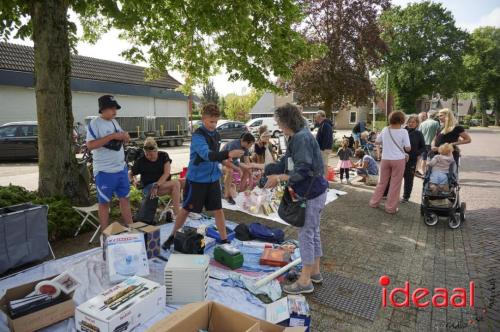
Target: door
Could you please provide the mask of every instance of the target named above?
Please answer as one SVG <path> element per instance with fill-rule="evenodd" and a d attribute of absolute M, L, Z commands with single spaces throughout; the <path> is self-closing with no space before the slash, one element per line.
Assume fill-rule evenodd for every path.
<path fill-rule="evenodd" d="M 35 125 L 17 125 L 16 136 L 13 141 L 13 151 L 12 151 L 14 159 L 22 159 L 24 160 L 37 158 L 37 137 L 33 134 L 35 134 Z"/>
<path fill-rule="evenodd" d="M 14 158 L 15 146 L 15 140 L 16 136 L 17 126 L 11 125 L 13 126 L 8 126 L 0 127 L 0 158 L 5 159 L 9 159 Z"/>

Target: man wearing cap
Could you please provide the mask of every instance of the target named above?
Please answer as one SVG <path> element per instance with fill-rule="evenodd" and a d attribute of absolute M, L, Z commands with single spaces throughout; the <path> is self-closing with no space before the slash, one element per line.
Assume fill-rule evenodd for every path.
<path fill-rule="evenodd" d="M 167 152 L 162 151 L 158 151 L 158 146 L 154 138 L 149 137 L 145 140 L 143 149 L 144 153 L 133 165 L 129 173 L 129 178 L 134 185 L 138 185 L 135 175 L 140 175 L 140 184 L 143 189 L 144 198 L 137 216 L 138 221 L 143 221 L 149 223 L 153 222 L 154 217 L 158 203 L 158 197 L 168 194 L 172 199 L 174 215 L 177 215 L 180 208 L 180 197 L 181 185 L 179 181 L 171 179 L 171 165 L 172 161 Z"/>
<path fill-rule="evenodd" d="M 132 224 L 132 218 L 129 199 L 130 186 L 124 152 L 123 144 L 130 140 L 128 133 L 123 131 L 114 118 L 121 107 L 112 95 L 103 95 L 98 100 L 99 110 L 100 116 L 92 120 L 88 125 L 86 141 L 88 149 L 92 151 L 93 161 L 93 171 L 95 179 L 99 209 L 99 218 L 102 231 L 109 225 L 109 206 L 114 193 L 119 199 L 122 218 L 126 224 Z"/>
<path fill-rule="evenodd" d="M 421 171 L 416 171 L 416 176 L 422 177 L 426 172 L 426 163 L 428 155 L 431 150 L 431 144 L 437 133 L 440 128 L 440 123 L 434 119 L 438 111 L 430 110 L 427 114 L 427 119 L 420 124 L 419 129 L 422 133 L 424 137 L 425 143 L 425 150 L 422 154 Z"/>

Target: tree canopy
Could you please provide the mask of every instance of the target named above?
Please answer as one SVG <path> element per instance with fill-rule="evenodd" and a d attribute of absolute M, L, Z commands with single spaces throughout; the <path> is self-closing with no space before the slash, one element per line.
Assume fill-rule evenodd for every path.
<path fill-rule="evenodd" d="M 388 73 L 390 89 L 395 93 L 397 106 L 407 112 L 415 112 L 415 101 L 423 95 L 430 95 L 434 92 L 439 92 L 442 96 L 451 97 L 464 83 L 462 58 L 466 47 L 467 33 L 456 27 L 454 19 L 451 13 L 438 3 L 428 1 L 419 3 L 411 3 L 405 9 L 397 6 L 383 13 L 380 20 L 383 31 L 382 36 L 390 49 L 384 59 L 383 73 Z"/>
<path fill-rule="evenodd" d="M 292 72 L 292 66 L 309 53 L 306 41 L 294 28 L 302 19 L 301 9 L 294 0 L 255 1 L 239 0 L 220 0 L 216 1 L 196 0 L 187 1 L 171 0 L 125 0 L 121 1 L 105 0 L 8 0 L 0 2 L 0 38 L 6 40 L 12 37 L 33 39 L 35 52 L 35 86 L 39 134 L 39 190 L 43 196 L 67 196 L 76 201 L 82 201 L 79 196 L 82 192 L 77 185 L 78 172 L 74 151 L 70 143 L 73 120 L 71 107 L 70 70 L 70 46 L 76 46 L 76 24 L 68 17 L 71 9 L 83 27 L 83 38 L 88 41 L 96 41 L 105 32 L 112 28 L 120 29 L 122 37 L 129 41 L 131 47 L 122 54 L 132 62 L 145 61 L 150 65 L 149 77 L 154 78 L 162 74 L 168 69 L 180 71 L 186 77 L 182 90 L 190 94 L 193 86 L 204 81 L 224 66 L 231 79 L 246 79 L 256 88 L 277 90 L 272 77 L 289 77 Z"/>
<path fill-rule="evenodd" d="M 496 115 L 495 119 L 497 124 L 500 118 L 499 110 L 500 90 L 500 29 L 492 27 L 482 27 L 473 31 L 470 40 L 470 46 L 463 59 L 466 70 L 467 86 L 471 91 L 475 91 L 478 96 L 479 104 L 479 108 L 483 115 L 483 125 L 487 124 L 485 112 L 489 105 L 489 99 L 494 99 L 493 105 Z"/>
<path fill-rule="evenodd" d="M 331 115 L 332 108 L 338 109 L 348 103 L 357 104 L 366 102 L 368 98 L 372 93 L 372 87 L 369 76 L 369 71 L 380 65 L 381 59 L 386 50 L 386 46 L 380 35 L 380 31 L 377 21 L 380 12 L 389 7 L 389 0 L 311 0 L 301 2 L 305 12 L 305 18 L 303 22 L 301 31 L 312 46 L 317 46 L 320 50 L 320 54 L 310 61 L 301 61 L 295 66 L 293 78 L 287 88 L 296 92 L 301 103 L 323 103 L 323 109 Z"/>
<path fill-rule="evenodd" d="M 232 120 L 245 121 L 249 119 L 249 113 L 252 107 L 255 105 L 262 95 L 262 92 L 253 89 L 250 93 L 242 96 L 233 93 L 228 95 L 224 97 L 224 106 L 223 111 L 227 118 Z"/>
<path fill-rule="evenodd" d="M 210 80 L 205 84 L 203 85 L 202 90 L 202 97 L 201 99 L 203 104 L 210 103 L 218 104 L 219 100 L 219 95 L 215 88 L 214 84 L 212 80 Z"/>

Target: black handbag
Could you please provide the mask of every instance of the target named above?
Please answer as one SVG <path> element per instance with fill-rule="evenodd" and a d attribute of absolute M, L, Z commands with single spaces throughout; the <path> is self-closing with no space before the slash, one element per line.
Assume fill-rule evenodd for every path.
<path fill-rule="evenodd" d="M 283 196 L 278 209 L 278 214 L 280 218 L 289 224 L 296 227 L 303 227 L 305 223 L 306 205 L 307 197 L 314 182 L 314 176 L 304 197 L 294 202 L 289 191 L 288 187 L 285 188 Z"/>

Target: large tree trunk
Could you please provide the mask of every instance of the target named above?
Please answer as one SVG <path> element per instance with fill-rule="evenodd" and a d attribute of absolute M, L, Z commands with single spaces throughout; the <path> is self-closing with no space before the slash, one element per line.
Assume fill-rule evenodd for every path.
<path fill-rule="evenodd" d="M 333 104 L 333 100 L 330 98 L 326 98 L 324 101 L 323 106 L 323 110 L 326 114 L 326 117 L 329 119 L 333 119 L 332 112 Z"/>
<path fill-rule="evenodd" d="M 39 174 L 39 196 L 44 197 L 57 196 L 70 198 L 74 203 L 88 203 L 88 188 L 83 177 L 79 175 L 73 144 L 72 135 L 73 126 L 72 101 L 70 85 L 70 73 L 71 69 L 67 14 L 68 10 L 68 1 L 60 0 L 40 0 L 31 2 L 31 15 L 33 26 L 33 36 L 35 55 L 35 82 L 38 128 Z"/>

